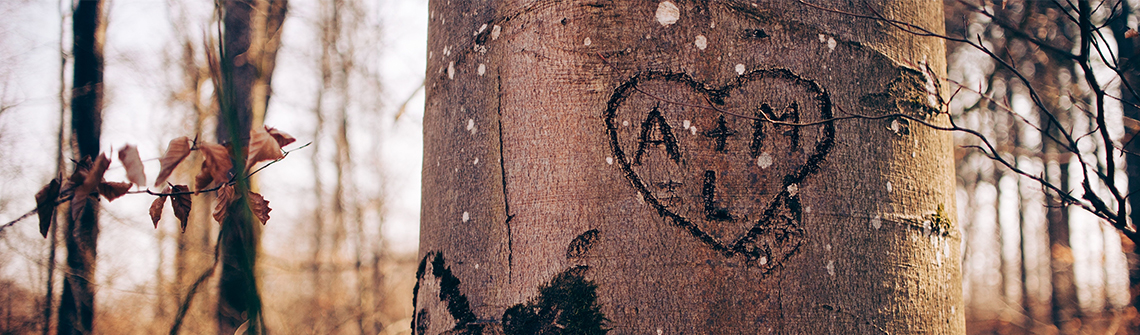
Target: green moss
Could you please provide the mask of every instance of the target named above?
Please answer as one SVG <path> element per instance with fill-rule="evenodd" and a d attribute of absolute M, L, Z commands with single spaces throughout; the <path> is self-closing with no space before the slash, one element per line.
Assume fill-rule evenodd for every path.
<path fill-rule="evenodd" d="M 927 215 L 926 219 L 931 222 L 931 229 L 932 233 L 945 236 L 949 234 L 953 227 L 950 217 L 945 211 L 943 204 L 939 204 L 934 214 Z"/>
<path fill-rule="evenodd" d="M 526 304 L 517 304 L 507 309 L 503 315 L 502 324 L 505 334 L 542 334 L 546 335 L 563 334 L 605 334 L 610 330 L 606 328 L 607 320 L 597 304 L 597 285 L 583 277 L 587 266 L 579 266 L 565 271 L 557 275 L 547 284 L 540 288 L 539 296 Z"/>

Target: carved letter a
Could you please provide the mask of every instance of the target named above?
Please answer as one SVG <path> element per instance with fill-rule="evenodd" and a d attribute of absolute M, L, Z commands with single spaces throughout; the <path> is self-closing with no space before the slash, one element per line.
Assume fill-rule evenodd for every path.
<path fill-rule="evenodd" d="M 676 163 L 680 163 L 681 156 L 677 146 L 677 142 L 668 123 L 661 114 L 658 107 L 654 107 L 648 114 L 646 118 L 641 125 L 638 148 L 634 157 L 634 165 L 641 165 L 641 158 L 647 146 L 650 145 L 656 146 L 663 145 L 670 158 Z"/>

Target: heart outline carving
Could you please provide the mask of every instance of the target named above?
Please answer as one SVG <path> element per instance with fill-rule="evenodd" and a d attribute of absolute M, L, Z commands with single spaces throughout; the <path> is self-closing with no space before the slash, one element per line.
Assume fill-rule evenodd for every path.
<path fill-rule="evenodd" d="M 789 191 L 788 186 L 797 185 L 819 170 L 819 164 L 823 162 L 833 146 L 835 133 L 830 96 L 815 82 L 799 76 L 786 69 L 758 69 L 738 76 L 723 87 L 713 88 L 696 80 L 684 73 L 650 71 L 639 73 L 616 88 L 607 104 L 604 119 L 615 159 L 627 178 L 647 203 L 654 207 L 660 215 L 727 258 L 739 255 L 743 256 L 747 264 L 758 265 L 766 274 L 783 265 L 783 261 L 797 252 L 803 241 L 802 216 L 802 207 L 795 191 Z M 631 164 L 619 140 L 619 123 L 615 119 L 619 109 L 632 94 L 643 93 L 663 103 L 673 103 L 640 90 L 638 85 L 656 81 L 677 83 L 706 98 L 708 103 L 723 106 L 733 90 L 759 80 L 776 80 L 809 94 L 818 107 L 820 119 L 820 134 L 813 151 L 800 166 L 782 177 L 780 190 L 770 201 L 745 233 L 729 243 L 724 242 L 704 230 L 691 220 L 662 204 L 634 169 L 633 165 L 640 164 L 640 149 L 636 157 L 638 162 Z M 709 113 L 722 113 L 720 121 L 723 128 L 723 117 L 730 114 L 710 110 Z M 718 151 L 723 149 L 723 139 L 717 146 Z"/>

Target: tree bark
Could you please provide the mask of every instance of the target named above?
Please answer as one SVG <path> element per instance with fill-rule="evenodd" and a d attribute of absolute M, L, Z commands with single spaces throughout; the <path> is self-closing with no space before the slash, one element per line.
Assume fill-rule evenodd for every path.
<path fill-rule="evenodd" d="M 832 120 L 850 114 L 880 116 L 898 113 L 936 124 L 947 124 L 934 93 L 945 68 L 943 42 L 902 32 L 886 22 L 851 15 L 881 16 L 942 32 L 942 2 L 888 1 L 867 6 L 840 1 L 810 1 L 842 13 L 793 2 L 537 2 L 496 1 L 434 2 L 430 4 L 422 223 L 413 330 L 417 334 L 464 333 L 684 333 L 964 333 L 964 324 L 950 135 L 902 118 Z"/>
<path fill-rule="evenodd" d="M 1130 118 L 1140 120 L 1140 110 L 1137 106 L 1140 102 L 1140 98 L 1136 94 L 1140 87 L 1136 86 L 1140 83 L 1140 79 L 1135 70 L 1140 61 L 1140 55 L 1137 51 L 1137 46 L 1133 39 L 1125 38 L 1125 32 L 1130 29 L 1127 20 L 1120 19 L 1109 22 L 1118 47 L 1118 59 L 1122 69 L 1121 92 L 1123 115 Z M 1129 289 L 1131 309 L 1140 308 L 1140 246 L 1133 243 L 1126 236 L 1121 236 L 1123 247 L 1127 260 L 1127 266 L 1130 289 Z M 1125 155 L 1125 173 L 1129 177 L 1128 194 L 1140 194 L 1140 180 L 1133 180 L 1133 177 L 1140 176 L 1140 156 L 1134 155 Z M 1140 197 L 1129 197 L 1129 221 L 1135 226 L 1140 219 Z M 1120 15 L 1126 18 L 1133 14 L 1135 10 L 1128 1 L 1120 1 Z M 1133 329 L 1140 329 L 1140 313 L 1133 312 L 1133 318 L 1125 323 Z M 1140 141 L 1133 140 L 1128 143 L 1123 143 L 1128 152 L 1140 152 Z"/>
<path fill-rule="evenodd" d="M 103 81 L 103 29 L 102 24 L 103 4 L 101 0 L 81 1 L 76 5 L 73 15 L 73 51 L 74 59 L 73 88 L 71 93 L 72 129 L 76 156 L 81 161 L 92 161 L 99 153 L 102 116 Z M 95 277 L 96 245 L 99 231 L 98 222 L 99 203 L 98 198 L 90 198 L 78 216 L 68 215 L 64 236 L 67 253 L 66 260 L 67 264 L 59 310 L 57 334 L 87 334 L 93 332 L 95 286 L 92 282 Z"/>
<path fill-rule="evenodd" d="M 223 2 L 223 23 L 225 27 L 222 44 L 219 99 L 220 110 L 217 134 L 219 143 L 229 143 L 237 182 L 234 188 L 236 198 L 229 207 L 219 232 L 221 270 L 217 316 L 219 334 L 231 335 L 244 325 L 248 334 L 262 334 L 261 304 L 256 275 L 256 262 L 261 227 L 249 208 L 248 197 L 254 185 L 244 174 L 246 151 L 251 127 L 261 127 L 269 101 L 271 76 L 280 39 L 280 29 L 287 7 L 287 1 L 251 0 L 228 0 Z"/>

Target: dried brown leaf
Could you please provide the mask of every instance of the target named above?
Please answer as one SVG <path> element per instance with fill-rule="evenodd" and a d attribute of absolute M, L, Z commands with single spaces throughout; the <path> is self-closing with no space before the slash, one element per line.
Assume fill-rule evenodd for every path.
<path fill-rule="evenodd" d="M 60 188 L 60 183 L 58 179 L 52 179 L 49 183 L 42 188 L 35 196 L 37 207 L 37 212 L 39 219 L 39 226 L 41 234 L 45 238 L 53 221 Z"/>
<path fill-rule="evenodd" d="M 265 126 L 266 132 L 273 137 L 278 144 L 279 147 L 284 147 L 291 143 L 295 142 L 297 140 L 288 134 L 276 129 L 272 127 Z"/>
<path fill-rule="evenodd" d="M 80 214 L 82 213 L 93 194 L 96 194 L 97 188 L 103 177 L 110 162 L 106 155 L 99 155 L 92 165 L 90 170 L 85 174 L 83 183 L 79 185 L 75 188 L 71 202 L 71 217 L 73 220 L 78 219 Z"/>
<path fill-rule="evenodd" d="M 78 161 L 72 175 L 68 179 L 69 185 L 79 185 L 83 183 L 86 178 L 87 173 L 91 167 L 91 161 L 90 157 L 85 157 L 80 161 Z"/>
<path fill-rule="evenodd" d="M 135 185 L 144 186 L 146 185 L 146 179 L 144 166 L 139 156 L 136 146 L 128 144 L 120 148 L 118 154 L 120 161 L 125 168 L 128 180 Z"/>
<path fill-rule="evenodd" d="M 163 210 L 165 204 L 166 196 L 158 196 L 152 203 L 149 210 L 150 215 L 155 228 L 157 228 L 158 221 L 160 221 Z"/>
<path fill-rule="evenodd" d="M 1122 119 L 1122 123 L 1124 127 L 1124 133 L 1119 142 L 1123 145 L 1129 145 L 1130 143 L 1137 134 L 1140 133 L 1140 121 L 1123 115 Z"/>
<path fill-rule="evenodd" d="M 99 184 L 97 188 L 99 194 L 100 194 L 110 202 L 127 193 L 132 185 L 131 183 L 123 182 L 108 182 L 104 181 Z"/>
<path fill-rule="evenodd" d="M 268 205 L 268 201 L 264 199 L 264 197 L 259 194 L 254 192 L 249 192 L 249 206 L 254 215 L 260 220 L 263 225 L 267 223 L 268 219 L 270 218 L 269 213 L 272 209 Z"/>
<path fill-rule="evenodd" d="M 208 187 L 213 182 L 224 182 L 228 180 L 229 173 L 233 166 L 228 149 L 220 144 L 210 143 L 199 143 L 198 147 L 204 158 L 201 171 L 196 178 L 196 190 L 201 190 Z M 203 174 L 209 174 L 205 177 Z"/>
<path fill-rule="evenodd" d="M 1129 29 L 1124 33 L 1124 37 L 1127 38 L 1133 38 L 1139 36 L 1140 36 L 1140 33 L 1133 29 Z"/>
<path fill-rule="evenodd" d="M 214 209 L 213 216 L 218 223 L 222 223 L 228 212 L 228 208 L 234 197 L 234 188 L 230 185 L 225 185 L 218 189 L 216 197 L 218 202 Z"/>
<path fill-rule="evenodd" d="M 250 133 L 250 140 L 248 148 L 249 155 L 246 167 L 247 170 L 255 164 L 260 162 L 279 159 L 284 157 L 280 146 L 277 140 L 264 129 L 260 128 L 253 128 Z"/>
<path fill-rule="evenodd" d="M 190 141 L 187 137 L 183 136 L 174 139 L 170 141 L 166 152 L 160 160 L 161 168 L 154 185 L 157 187 L 161 187 L 177 166 L 190 152 Z"/>
<path fill-rule="evenodd" d="M 174 185 L 171 193 L 177 193 L 170 196 L 171 200 L 172 208 L 176 217 L 180 221 L 182 233 L 183 231 L 184 233 L 188 222 L 188 218 L 191 208 L 191 196 L 189 188 L 187 185 Z"/>

